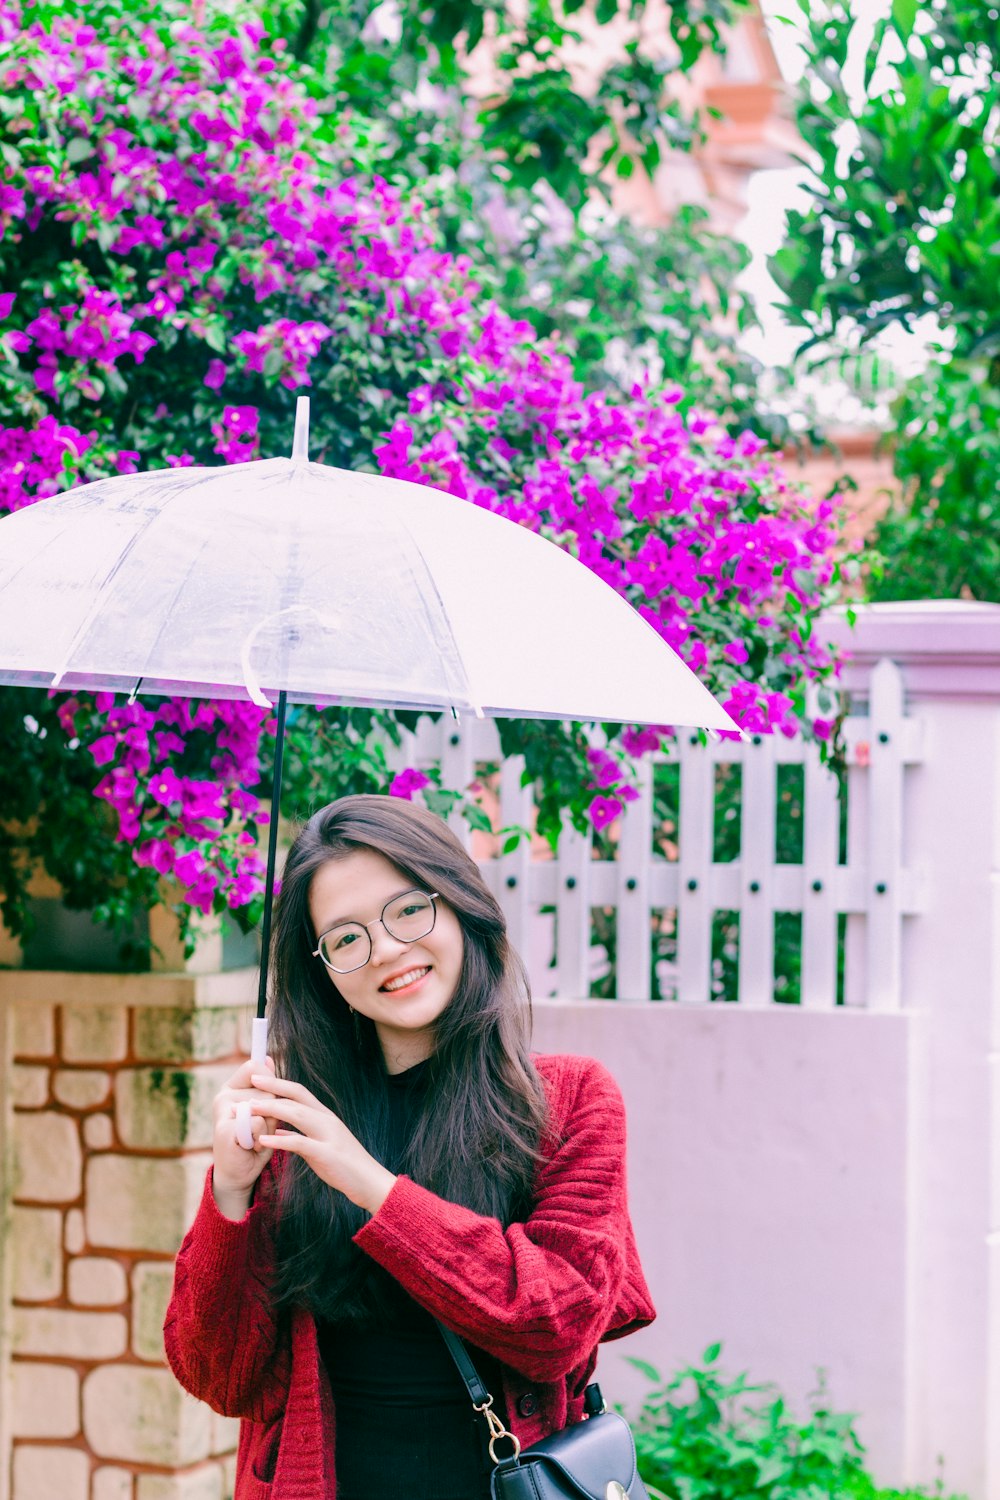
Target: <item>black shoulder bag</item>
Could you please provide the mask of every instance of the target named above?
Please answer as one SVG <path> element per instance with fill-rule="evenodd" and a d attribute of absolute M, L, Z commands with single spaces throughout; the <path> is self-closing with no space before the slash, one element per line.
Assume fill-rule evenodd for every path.
<path fill-rule="evenodd" d="M 490 1429 L 489 1452 L 496 1466 L 491 1477 L 491 1500 L 650 1500 L 638 1474 L 634 1441 L 627 1423 L 617 1413 L 607 1411 L 597 1383 L 587 1386 L 584 1399 L 587 1416 L 580 1423 L 564 1428 L 522 1452 L 518 1438 L 506 1429 L 493 1407 L 493 1397 L 489 1394 L 460 1338 L 438 1321 L 439 1328 L 476 1411 L 483 1415 Z M 503 1438 L 512 1450 L 506 1457 L 497 1456 L 496 1445 Z"/>

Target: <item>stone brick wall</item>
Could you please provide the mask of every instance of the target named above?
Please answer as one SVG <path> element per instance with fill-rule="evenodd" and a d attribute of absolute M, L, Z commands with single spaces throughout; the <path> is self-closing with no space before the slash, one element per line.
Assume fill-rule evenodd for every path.
<path fill-rule="evenodd" d="M 229 1500 L 238 1427 L 181 1392 L 164 1362 L 161 1327 L 177 1247 L 197 1204 L 210 1154 L 210 1100 L 248 1046 L 247 1002 L 253 978 L 246 974 L 106 976 L 14 972 L 0 973 L 0 1009 L 5 1013 L 7 1102 L 4 1127 L 8 1185 L 4 1314 L 6 1361 L 2 1496 L 15 1500 Z"/>

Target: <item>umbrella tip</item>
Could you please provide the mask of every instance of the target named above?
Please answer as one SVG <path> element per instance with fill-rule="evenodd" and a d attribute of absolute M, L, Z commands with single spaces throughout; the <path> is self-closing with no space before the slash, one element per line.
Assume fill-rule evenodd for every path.
<path fill-rule="evenodd" d="M 299 460 L 308 461 L 309 434 L 309 419 L 310 403 L 308 397 L 300 396 L 297 400 L 292 452 L 291 456 L 293 461 Z"/>

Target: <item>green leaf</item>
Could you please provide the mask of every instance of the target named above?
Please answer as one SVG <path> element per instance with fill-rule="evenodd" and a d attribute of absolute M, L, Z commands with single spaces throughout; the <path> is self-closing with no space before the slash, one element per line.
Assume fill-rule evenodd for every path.
<path fill-rule="evenodd" d="M 228 340 L 225 324 L 220 320 L 204 320 L 204 340 L 210 349 L 219 354 L 226 352 Z"/>
<path fill-rule="evenodd" d="M 489 815 L 479 804 L 466 801 L 463 805 L 462 810 L 463 816 L 472 829 L 488 833 L 492 833 L 492 825 Z"/>
<path fill-rule="evenodd" d="M 919 6 L 919 0 L 892 0 L 891 15 L 892 21 L 902 40 L 907 40 L 912 33 Z"/>
<path fill-rule="evenodd" d="M 476 9 L 469 19 L 466 29 L 466 43 L 469 51 L 474 49 L 482 39 L 484 28 L 484 12 L 480 9 Z"/>
<path fill-rule="evenodd" d="M 431 785 L 424 788 L 421 794 L 429 810 L 444 818 L 448 817 L 461 797 L 461 793 L 448 789 L 435 787 Z"/>
<path fill-rule="evenodd" d="M 262 363 L 262 369 L 264 377 L 269 383 L 273 383 L 285 367 L 285 357 L 283 351 L 277 348 L 272 348 L 267 350 Z"/>
<path fill-rule="evenodd" d="M 882 47 L 890 18 L 884 17 L 877 22 L 872 39 L 867 51 L 865 61 L 864 84 L 865 94 L 869 91 L 873 76 L 880 59 Z"/>

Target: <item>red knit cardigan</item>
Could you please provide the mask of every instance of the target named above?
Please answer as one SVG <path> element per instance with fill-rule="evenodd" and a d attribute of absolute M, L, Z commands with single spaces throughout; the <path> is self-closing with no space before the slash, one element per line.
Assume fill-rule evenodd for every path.
<path fill-rule="evenodd" d="M 624 1106 L 618 1086 L 600 1062 L 575 1056 L 535 1056 L 534 1061 L 545 1086 L 554 1142 L 540 1168 L 534 1207 L 527 1221 L 502 1228 L 499 1222 L 448 1202 L 402 1175 L 354 1240 L 419 1303 L 470 1343 L 494 1355 L 505 1369 L 503 1394 L 510 1426 L 525 1447 L 582 1416 L 582 1392 L 595 1366 L 598 1341 L 622 1336 L 650 1322 L 655 1315 L 640 1265 L 626 1203 Z M 239 1222 L 226 1219 L 215 1206 L 210 1175 L 194 1222 L 180 1248 L 164 1332 L 168 1360 L 182 1386 L 219 1412 L 242 1419 L 234 1500 L 334 1500 L 334 1412 L 330 1386 L 319 1360 L 314 1319 L 302 1309 L 276 1317 L 270 1293 L 274 1264 L 275 1175 L 268 1165 L 247 1215 Z"/>

